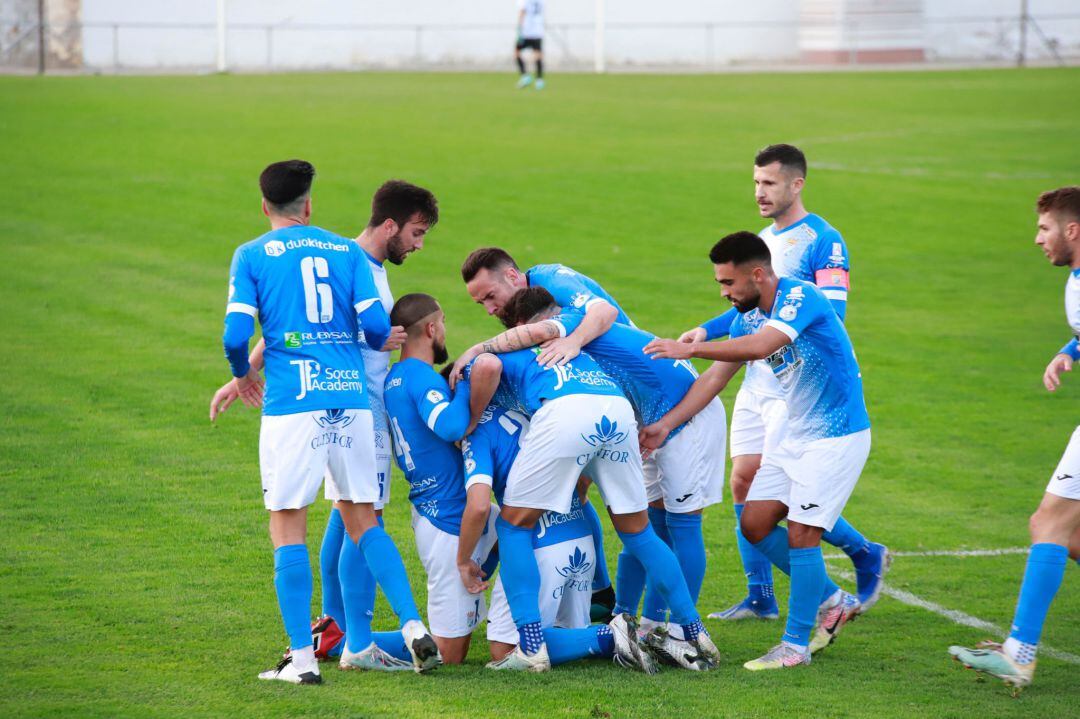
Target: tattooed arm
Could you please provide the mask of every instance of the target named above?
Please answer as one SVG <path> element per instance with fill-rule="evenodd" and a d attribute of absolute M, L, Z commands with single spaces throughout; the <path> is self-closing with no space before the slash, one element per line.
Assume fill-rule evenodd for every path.
<path fill-rule="evenodd" d="M 561 336 L 562 332 L 559 324 L 550 320 L 541 321 L 512 328 L 484 342 L 478 343 L 466 351 L 457 359 L 451 372 L 451 382 L 452 386 L 458 381 L 464 368 L 475 358 L 484 352 L 495 354 L 506 353 L 538 345 Z"/>

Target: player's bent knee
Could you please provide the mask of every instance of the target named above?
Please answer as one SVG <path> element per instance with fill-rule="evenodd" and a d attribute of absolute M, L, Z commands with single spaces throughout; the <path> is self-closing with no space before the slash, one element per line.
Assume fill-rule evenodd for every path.
<path fill-rule="evenodd" d="M 444 664 L 462 664 L 467 656 L 471 639 L 471 635 L 465 635 L 467 636 L 454 638 L 434 637 Z"/>

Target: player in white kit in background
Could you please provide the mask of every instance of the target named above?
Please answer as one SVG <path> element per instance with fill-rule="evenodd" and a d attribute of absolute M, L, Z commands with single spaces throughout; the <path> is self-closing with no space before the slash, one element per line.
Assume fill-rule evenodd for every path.
<path fill-rule="evenodd" d="M 543 70 L 544 4 L 543 0 L 519 0 L 519 8 L 517 30 L 517 39 L 515 49 L 515 58 L 519 71 L 519 80 L 517 86 L 520 90 L 532 84 L 536 90 L 542 90 L 545 86 Z M 527 72 L 522 53 L 526 49 L 532 49 L 536 68 L 535 76 Z"/>
<path fill-rule="evenodd" d="M 1003 644 L 987 641 L 974 648 L 953 646 L 948 650 L 952 656 L 967 667 L 998 677 L 1017 691 L 1031 683 L 1036 665 L 1036 654 L 1046 616 L 1062 581 L 1068 559 L 1080 562 L 1080 427 L 1077 427 L 1047 486 L 1043 499 L 1030 521 L 1032 543 L 1010 634 Z M 1044 385 L 1048 391 L 1056 391 L 1061 383 L 1061 373 L 1071 371 L 1075 361 L 1080 360 L 1080 185 L 1044 192 L 1037 201 L 1038 229 L 1035 241 L 1055 266 L 1067 266 L 1070 270 L 1065 289 L 1065 312 L 1073 337 L 1050 362 L 1044 373 Z"/>

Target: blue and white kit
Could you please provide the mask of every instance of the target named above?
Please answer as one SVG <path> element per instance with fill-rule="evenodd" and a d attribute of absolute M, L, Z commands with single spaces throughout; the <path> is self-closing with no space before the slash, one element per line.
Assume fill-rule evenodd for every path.
<path fill-rule="evenodd" d="M 1080 500 L 1080 426 L 1074 432 L 1066 449 L 1047 486 L 1047 492 L 1067 499 Z M 1074 336 L 1058 353 L 1068 355 L 1075 361 L 1080 360 L 1080 309 L 1080 269 L 1070 271 L 1065 290 L 1065 309 L 1067 321 Z"/>
<path fill-rule="evenodd" d="M 805 524 L 831 529 L 854 488 L 870 450 L 870 424 L 864 401 L 860 371 L 847 331 L 821 289 L 811 283 L 782 277 L 779 282 L 772 309 L 763 325 L 783 332 L 792 341 L 764 360 L 775 376 L 788 409 L 787 432 L 772 454 L 766 454 L 746 500 L 777 499 L 789 506 L 789 519 Z M 732 339 L 761 330 L 761 316 L 740 315 L 731 327 Z"/>
<path fill-rule="evenodd" d="M 380 347 L 389 335 L 389 318 L 377 292 L 365 254 L 354 242 L 314 226 L 294 226 L 275 230 L 237 248 L 232 261 L 223 343 L 234 377 L 248 373 L 248 346 L 257 316 L 266 342 L 265 359 L 266 386 L 260 441 L 260 459 L 265 507 L 272 510 L 302 508 L 314 501 L 327 469 L 336 494 L 353 502 L 373 502 L 380 498 L 374 463 L 373 425 L 365 384 L 365 369 L 358 341 L 365 338 Z"/>

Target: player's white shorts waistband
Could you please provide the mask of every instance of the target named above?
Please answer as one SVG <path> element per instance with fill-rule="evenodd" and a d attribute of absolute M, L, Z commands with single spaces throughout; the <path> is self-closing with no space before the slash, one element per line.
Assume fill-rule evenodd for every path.
<path fill-rule="evenodd" d="M 693 512 L 722 501 L 725 473 L 726 451 L 726 412 L 720 400 L 716 397 L 675 436 L 643 463 L 643 469 L 649 503 L 663 498 L 665 508 L 668 512 L 681 513 Z"/>
<path fill-rule="evenodd" d="M 774 452 L 765 454 L 747 496 L 747 501 L 778 500 L 788 506 L 787 520 L 831 530 L 854 489 L 869 454 L 871 443 L 870 429 L 866 429 L 843 437 L 819 439 L 799 445 L 785 440 Z"/>
<path fill-rule="evenodd" d="M 427 574 L 428 614 L 428 626 L 434 637 L 453 638 L 469 635 L 488 615 L 484 593 L 470 594 L 462 582 L 457 567 L 458 537 L 440 529 L 412 508 L 412 522 L 418 554 Z M 487 531 L 482 535 L 472 556 L 478 564 L 483 564 L 497 539 L 494 523 L 499 511 L 497 506 L 492 505 L 488 516 Z"/>
<path fill-rule="evenodd" d="M 262 417 L 260 433 L 260 463 L 264 504 L 268 510 L 298 509 L 308 506 L 317 498 L 320 485 L 325 481 L 336 498 L 359 503 L 375 503 L 380 496 L 374 457 L 374 446 L 371 411 L 365 409 L 346 409 L 342 410 L 322 410 Z"/>
<path fill-rule="evenodd" d="M 784 439 L 788 417 L 785 399 L 741 388 L 737 394 L 731 420 L 730 453 L 732 457 L 747 455 L 761 455 L 766 454 Z"/>
<path fill-rule="evenodd" d="M 1067 499 L 1080 500 L 1080 427 L 1077 427 L 1072 435 L 1065 451 L 1046 488 L 1047 492 Z"/>

